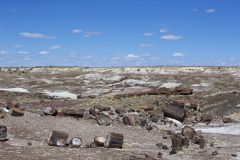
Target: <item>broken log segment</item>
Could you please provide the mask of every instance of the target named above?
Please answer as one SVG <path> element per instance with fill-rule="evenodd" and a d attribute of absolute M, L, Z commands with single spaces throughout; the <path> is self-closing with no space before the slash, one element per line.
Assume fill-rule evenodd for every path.
<path fill-rule="evenodd" d="M 104 114 L 101 114 L 97 116 L 97 122 L 99 125 L 103 125 L 107 126 L 110 125 L 111 121 L 110 117 Z"/>
<path fill-rule="evenodd" d="M 7 127 L 2 125 L 0 125 L 0 141 L 4 141 L 7 140 Z"/>
<path fill-rule="evenodd" d="M 114 98 L 118 99 L 123 98 L 133 97 L 136 96 L 151 95 L 157 95 L 164 94 L 169 95 L 173 94 L 173 91 L 170 89 L 164 87 L 162 88 L 156 89 L 152 89 L 148 90 L 140 91 L 129 93 L 120 94 L 114 95 Z"/>
<path fill-rule="evenodd" d="M 77 137 L 75 137 L 71 139 L 69 145 L 70 148 L 79 148 L 81 146 L 82 142 L 81 138 Z"/>
<path fill-rule="evenodd" d="M 64 132 L 60 131 L 57 131 L 53 130 L 48 140 L 48 145 L 53 146 L 63 147 L 66 146 L 66 142 L 68 137 L 68 134 Z"/>
<path fill-rule="evenodd" d="M 106 148 L 117 148 L 122 149 L 123 142 L 124 138 L 123 134 L 115 133 L 111 133 L 107 135 L 104 145 Z"/>
<path fill-rule="evenodd" d="M 123 117 L 123 122 L 125 125 L 129 125 L 134 126 L 136 125 L 136 120 L 134 116 L 133 115 L 129 115 L 129 114 Z"/>
<path fill-rule="evenodd" d="M 101 137 L 98 136 L 94 137 L 94 142 L 98 145 L 96 146 L 103 147 L 104 147 L 104 142 L 105 144 L 106 138 L 105 137 Z"/>
<path fill-rule="evenodd" d="M 186 126 L 182 129 L 181 133 L 182 135 L 190 139 L 194 139 L 193 138 L 196 134 L 195 130 L 192 128 L 188 126 Z"/>
<path fill-rule="evenodd" d="M 167 117 L 175 119 L 181 122 L 183 122 L 185 117 L 185 111 L 184 107 L 181 106 L 177 104 L 173 104 L 169 103 L 171 104 L 166 104 L 162 106 L 162 112 L 164 113 L 164 117 Z"/>
<path fill-rule="evenodd" d="M 63 109 L 62 112 L 63 116 L 70 117 L 79 118 L 83 118 L 84 116 L 85 109 Z"/>
<path fill-rule="evenodd" d="M 19 117 L 20 116 L 24 116 L 24 111 L 18 108 L 14 107 L 12 107 L 11 110 L 11 115 L 14 116 Z"/>
<path fill-rule="evenodd" d="M 43 113 L 46 115 L 56 116 L 58 112 L 57 109 L 55 109 L 51 107 L 46 107 L 43 109 Z"/>

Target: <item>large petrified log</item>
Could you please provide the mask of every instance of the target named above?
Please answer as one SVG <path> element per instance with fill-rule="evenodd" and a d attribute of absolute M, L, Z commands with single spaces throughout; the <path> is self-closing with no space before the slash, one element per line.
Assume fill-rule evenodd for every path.
<path fill-rule="evenodd" d="M 160 94 L 169 95 L 189 95 L 193 94 L 193 89 L 192 89 L 188 87 L 185 88 L 181 87 L 177 87 L 173 89 L 168 88 L 164 87 L 161 87 L 163 88 L 152 89 L 140 91 L 133 92 L 129 93 L 125 93 L 114 95 L 114 98 L 118 99 L 120 98 L 124 98 L 136 96 L 151 95 L 162 95 Z"/>
<path fill-rule="evenodd" d="M 7 127 L 2 125 L 0 125 L 0 141 L 5 141 L 7 138 Z"/>
<path fill-rule="evenodd" d="M 85 110 L 86 109 L 63 109 L 62 112 L 63 116 L 71 117 L 78 118 L 83 118 Z"/>
<path fill-rule="evenodd" d="M 183 121 L 185 117 L 185 111 L 184 106 L 179 105 L 174 103 L 169 103 L 171 104 L 164 104 L 162 107 L 162 112 L 164 113 L 164 117 L 167 117 L 175 119 L 181 122 L 183 122 Z"/>
<path fill-rule="evenodd" d="M 60 131 L 57 131 L 53 130 L 48 140 L 48 145 L 53 146 L 63 147 L 66 146 L 66 142 L 68 137 L 68 134 L 64 132 Z"/>
<path fill-rule="evenodd" d="M 118 99 L 120 98 L 124 98 L 136 96 L 151 95 L 156 95 L 165 94 L 169 95 L 173 94 L 173 91 L 170 89 L 164 87 L 164 88 L 155 89 L 151 89 L 142 91 L 140 91 L 129 93 L 120 94 L 114 95 L 114 98 Z"/>
<path fill-rule="evenodd" d="M 124 138 L 123 134 L 115 133 L 111 133 L 107 135 L 104 145 L 106 148 L 120 148 L 121 150 L 123 143 Z"/>

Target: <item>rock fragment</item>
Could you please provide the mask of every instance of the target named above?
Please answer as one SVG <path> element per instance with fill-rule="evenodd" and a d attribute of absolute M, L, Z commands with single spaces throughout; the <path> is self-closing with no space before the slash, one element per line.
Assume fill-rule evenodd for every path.
<path fill-rule="evenodd" d="M 104 142 L 105 144 L 106 138 L 105 137 L 101 137 L 98 136 L 94 137 L 94 142 L 98 145 L 96 146 L 103 147 L 104 147 Z"/>
<path fill-rule="evenodd" d="M 104 145 L 106 148 L 117 148 L 122 149 L 123 142 L 124 138 L 123 134 L 115 133 L 111 133 L 107 135 Z"/>
<path fill-rule="evenodd" d="M 58 112 L 56 108 L 55 110 L 53 107 L 46 107 L 43 109 L 43 113 L 46 115 L 56 116 Z"/>
<path fill-rule="evenodd" d="M 103 125 L 107 126 L 110 125 L 111 121 L 111 119 L 109 118 L 110 117 L 104 114 L 101 114 L 97 116 L 97 122 L 99 125 Z"/>
<path fill-rule="evenodd" d="M 4 141 L 7 140 L 7 127 L 2 125 L 0 125 L 0 141 Z"/>
<path fill-rule="evenodd" d="M 70 148 L 79 148 L 81 146 L 82 142 L 81 138 L 77 137 L 75 137 L 71 139 L 69 145 Z"/>
<path fill-rule="evenodd" d="M 50 135 L 49 139 L 48 140 L 48 145 L 53 146 L 61 147 L 65 147 L 66 146 L 66 142 L 68 137 L 68 134 L 64 132 L 60 131 L 53 130 L 51 134 Z"/>

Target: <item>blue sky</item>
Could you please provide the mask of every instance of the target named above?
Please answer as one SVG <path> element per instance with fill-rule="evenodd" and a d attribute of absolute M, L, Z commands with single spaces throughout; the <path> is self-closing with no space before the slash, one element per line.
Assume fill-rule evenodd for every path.
<path fill-rule="evenodd" d="M 240 23 L 239 19 L 240 15 L 240 0 L 38 0 L 0 0 L 0 66 L 15 66 L 64 65 L 93 66 L 134 66 L 167 65 L 240 65 Z"/>

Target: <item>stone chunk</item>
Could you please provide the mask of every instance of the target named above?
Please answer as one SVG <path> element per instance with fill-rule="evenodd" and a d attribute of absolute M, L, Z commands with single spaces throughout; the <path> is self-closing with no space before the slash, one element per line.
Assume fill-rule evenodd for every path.
<path fill-rule="evenodd" d="M 123 134 L 115 133 L 111 133 L 107 135 L 104 145 L 106 148 L 118 148 L 122 149 L 123 142 L 124 138 L 124 135 Z"/>
<path fill-rule="evenodd" d="M 81 138 L 75 137 L 71 139 L 69 145 L 70 148 L 79 148 L 81 146 L 82 142 Z"/>
<path fill-rule="evenodd" d="M 0 125 L 0 141 L 4 141 L 7 140 L 7 127 L 2 125 Z"/>
<path fill-rule="evenodd" d="M 53 130 L 48 140 L 48 145 L 53 146 L 61 147 L 65 147 L 66 146 L 66 142 L 69 135 L 66 133 L 61 131 L 57 131 Z"/>
<path fill-rule="evenodd" d="M 10 109 L 12 110 L 11 115 L 14 116 L 19 117 L 20 116 L 24 116 L 24 111 L 19 108 L 13 107 Z"/>

